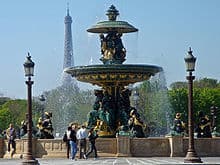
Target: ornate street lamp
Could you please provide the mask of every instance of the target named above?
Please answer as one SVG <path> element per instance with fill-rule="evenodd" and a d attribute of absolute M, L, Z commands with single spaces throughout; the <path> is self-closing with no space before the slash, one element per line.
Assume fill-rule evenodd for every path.
<path fill-rule="evenodd" d="M 32 150 L 32 99 L 31 88 L 33 84 L 33 81 L 31 81 L 31 76 L 34 76 L 34 63 L 31 59 L 31 57 L 29 53 L 28 54 L 27 58 L 24 64 L 24 66 L 25 76 L 29 78 L 28 79 L 26 82 L 27 86 L 27 93 L 28 95 L 27 100 L 27 104 L 28 120 L 27 135 L 28 133 L 27 146 L 27 151 L 25 155 L 24 154 L 24 159 L 22 163 L 24 165 L 37 165 L 39 164 L 37 160 L 33 157 Z"/>
<path fill-rule="evenodd" d="M 202 163 L 201 159 L 198 157 L 194 148 L 194 126 L 193 109 L 193 81 L 195 78 L 195 76 L 192 76 L 192 72 L 195 70 L 195 66 L 196 58 L 193 56 L 192 51 L 190 46 L 188 53 L 184 59 L 185 61 L 186 67 L 186 71 L 189 72 L 189 76 L 186 77 L 186 78 L 188 81 L 188 122 L 189 136 L 189 140 L 187 153 L 185 158 L 184 159 L 184 163 Z"/>
<path fill-rule="evenodd" d="M 41 112 L 41 117 L 43 121 L 44 113 L 44 104 L 45 100 L 46 100 L 44 95 L 42 95 L 44 94 L 40 95 L 39 99 L 41 102 L 42 107 Z"/>

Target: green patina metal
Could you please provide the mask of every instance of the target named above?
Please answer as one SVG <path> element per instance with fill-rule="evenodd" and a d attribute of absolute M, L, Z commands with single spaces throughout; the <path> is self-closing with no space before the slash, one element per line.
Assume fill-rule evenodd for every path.
<path fill-rule="evenodd" d="M 123 21 L 118 21 L 116 20 L 119 13 L 117 9 L 116 9 L 114 5 L 111 5 L 109 9 L 107 11 L 106 15 L 107 15 L 109 20 L 107 21 L 102 21 L 98 22 L 98 23 L 87 30 L 88 32 L 95 33 L 108 33 L 112 31 L 115 31 L 119 33 L 126 33 L 137 32 L 138 30 L 138 29 L 128 23 L 129 22 Z"/>
<path fill-rule="evenodd" d="M 136 32 L 139 30 L 135 28 L 135 27 L 131 25 L 127 22 L 123 21 L 103 21 L 99 22 L 95 25 L 88 29 L 87 31 L 93 33 L 109 33 L 111 31 L 115 31 L 119 33 L 127 33 Z"/>
<path fill-rule="evenodd" d="M 135 27 L 124 21 L 116 21 L 116 19 L 119 14 L 118 10 L 112 5 L 108 10 L 106 14 L 108 17 L 109 21 L 102 21 L 91 27 L 86 31 L 93 33 L 100 33 L 101 48 L 101 52 L 102 56 L 100 59 L 104 64 L 98 65 L 78 66 L 67 68 L 64 70 L 80 81 L 89 83 L 100 86 L 103 89 L 99 90 L 95 90 L 94 95 L 95 93 L 96 99 L 93 108 L 88 116 L 88 127 L 95 127 L 99 132 L 99 136 L 104 137 L 112 137 L 116 135 L 116 131 L 120 135 L 124 134 L 123 130 L 120 130 L 121 127 L 127 126 L 129 122 L 133 121 L 133 124 L 138 123 L 136 127 L 140 131 L 132 134 L 136 136 L 143 137 L 143 134 L 141 134 L 142 128 L 144 125 L 140 120 L 136 109 L 130 105 L 131 90 L 127 88 L 128 85 L 147 80 L 152 76 L 163 70 L 159 66 L 143 64 L 139 65 L 131 64 L 121 64 L 125 61 L 126 51 L 123 45 L 121 37 L 123 33 L 129 33 L 139 31 Z M 130 134 L 129 130 L 126 134 Z"/>

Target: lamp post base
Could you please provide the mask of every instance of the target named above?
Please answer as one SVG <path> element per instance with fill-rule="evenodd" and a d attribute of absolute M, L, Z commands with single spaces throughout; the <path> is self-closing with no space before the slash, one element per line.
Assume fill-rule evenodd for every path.
<path fill-rule="evenodd" d="M 184 163 L 203 163 L 201 159 L 200 160 L 200 156 L 199 158 L 196 153 L 191 151 L 188 151 L 186 157 L 184 159 Z"/>
<path fill-rule="evenodd" d="M 39 165 L 39 164 L 38 160 L 33 160 L 35 159 L 31 160 L 26 160 L 22 161 L 22 165 Z"/>

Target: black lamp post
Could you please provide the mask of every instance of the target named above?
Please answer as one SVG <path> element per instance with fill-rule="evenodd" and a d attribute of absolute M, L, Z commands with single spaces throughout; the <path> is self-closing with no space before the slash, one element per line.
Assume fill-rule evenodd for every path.
<path fill-rule="evenodd" d="M 27 146 L 27 151 L 25 155 L 24 154 L 24 159 L 22 163 L 24 165 L 38 165 L 38 161 L 33 157 L 32 150 L 32 99 L 31 88 L 33 84 L 33 81 L 31 81 L 31 76 L 35 75 L 34 74 L 34 63 L 31 59 L 31 57 L 29 53 L 28 54 L 27 58 L 24 64 L 25 76 L 29 78 L 28 79 L 26 82 L 27 86 L 27 96 L 28 94 L 27 100 L 27 104 L 28 120 L 27 135 L 28 133 Z"/>
<path fill-rule="evenodd" d="M 44 114 L 44 104 L 45 100 L 46 100 L 44 95 L 42 95 L 44 94 L 40 95 L 39 100 L 40 100 L 42 104 L 41 115 L 42 120 L 43 120 Z"/>
<path fill-rule="evenodd" d="M 186 71 L 189 72 L 189 76 L 186 77 L 186 78 L 188 81 L 188 123 L 189 135 L 189 139 L 188 148 L 186 156 L 184 160 L 184 163 L 202 163 L 201 159 L 198 157 L 194 148 L 194 125 L 193 108 L 193 81 L 195 78 L 195 76 L 192 76 L 192 72 L 195 70 L 195 66 L 196 58 L 193 56 L 191 48 L 190 47 L 187 55 L 184 60 L 185 60 L 186 67 Z"/>

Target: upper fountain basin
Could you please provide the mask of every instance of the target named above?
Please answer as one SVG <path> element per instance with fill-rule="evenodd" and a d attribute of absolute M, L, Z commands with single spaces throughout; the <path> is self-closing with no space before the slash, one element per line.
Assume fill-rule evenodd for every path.
<path fill-rule="evenodd" d="M 137 32 L 138 30 L 138 29 L 128 23 L 129 22 L 123 21 L 101 21 L 103 22 L 99 22 L 95 25 L 88 29 L 87 30 L 88 32 L 95 33 L 108 33 L 112 31 L 120 33 L 126 33 Z"/>

